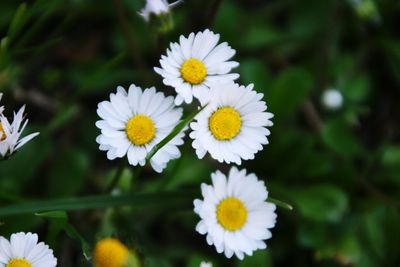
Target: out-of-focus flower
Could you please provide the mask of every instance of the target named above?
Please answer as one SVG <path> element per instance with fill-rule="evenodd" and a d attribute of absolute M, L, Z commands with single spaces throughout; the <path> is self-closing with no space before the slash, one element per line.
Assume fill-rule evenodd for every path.
<path fill-rule="evenodd" d="M 232 81 L 238 78 L 239 74 L 228 74 L 232 69 L 240 65 L 236 61 L 227 61 L 234 56 L 236 51 L 229 46 L 226 42 L 217 45 L 219 40 L 220 36 L 207 29 L 202 32 L 198 32 L 197 34 L 191 33 L 187 38 L 181 35 L 179 43 L 170 43 L 170 49 L 167 49 L 167 56 L 163 55 L 160 60 L 161 68 L 155 67 L 154 70 L 164 78 L 162 82 L 166 85 L 174 87 L 177 94 L 175 100 L 175 104 L 190 103 L 193 101 L 193 97 L 199 100 L 202 106 L 210 100 L 209 89 L 210 85 L 215 81 L 224 82 Z"/>
<path fill-rule="evenodd" d="M 110 93 L 110 101 L 104 101 L 98 104 L 97 114 L 103 119 L 96 122 L 96 126 L 101 129 L 101 133 L 96 140 L 100 145 L 100 150 L 107 151 L 107 158 L 111 160 L 127 156 L 129 163 L 134 166 L 139 165 L 144 166 L 146 156 L 156 144 L 166 137 L 179 122 L 182 115 L 182 109 L 175 106 L 173 102 L 173 97 L 166 97 L 162 92 L 156 92 L 154 87 L 144 90 L 132 84 L 127 92 L 124 88 L 119 86 L 116 93 Z M 155 171 L 160 172 L 164 169 L 169 161 L 180 157 L 180 152 L 178 146 L 183 144 L 183 139 L 184 133 L 181 132 L 155 154 L 150 161 L 151 165 Z"/>
<path fill-rule="evenodd" d="M 171 8 L 183 1 L 180 0 L 173 3 L 169 4 L 167 0 L 147 0 L 146 3 L 145 7 L 143 8 L 139 14 L 144 17 L 146 21 L 149 21 L 152 14 L 153 15 L 158 16 L 162 14 L 166 14 L 169 13 L 170 9 Z"/>
<path fill-rule="evenodd" d="M 204 261 L 200 263 L 200 267 L 212 267 L 213 266 L 211 262 L 204 262 Z"/>
<path fill-rule="evenodd" d="M 128 262 L 129 258 L 129 251 L 127 247 L 117 239 L 113 238 L 106 238 L 97 242 L 94 249 L 93 254 L 93 259 L 96 267 L 127 267 Z"/>
<path fill-rule="evenodd" d="M 335 110 L 341 108 L 341 107 L 343 103 L 343 98 L 341 92 L 336 89 L 328 89 L 324 91 L 322 97 L 322 102 L 324 106 L 328 109 Z"/>
<path fill-rule="evenodd" d="M 28 123 L 28 119 L 24 120 L 24 115 L 25 105 L 16 113 L 14 111 L 13 121 L 10 123 L 3 113 L 4 108 L 0 107 L 1 112 L 0 113 L 0 156 L 4 158 L 9 156 L 39 134 L 38 132 L 30 134 L 27 136 L 20 139 L 22 133 Z"/>
<path fill-rule="evenodd" d="M 224 252 L 225 256 L 229 258 L 235 254 L 239 259 L 243 259 L 245 254 L 252 255 L 255 250 L 260 249 L 265 249 L 266 245 L 263 240 L 269 239 L 272 235 L 269 229 L 275 226 L 277 214 L 275 213 L 276 205 L 266 202 L 268 194 L 265 184 L 261 181 L 253 174 L 246 174 L 246 170 L 239 171 L 236 167 L 232 167 L 227 178 L 224 174 L 219 171 L 212 174 L 212 185 L 202 184 L 201 187 L 203 200 L 198 199 L 194 200 L 194 211 L 200 216 L 201 220 L 196 226 L 196 230 L 201 234 L 206 236 L 207 244 L 214 245 L 218 253 Z"/>
<path fill-rule="evenodd" d="M 173 3 L 169 4 L 166 0 L 147 0 L 145 7 L 139 13 L 149 24 L 151 28 L 155 31 L 159 33 L 164 33 L 172 30 L 174 25 L 172 16 L 170 10 L 177 5 L 183 1 L 177 1 Z"/>
<path fill-rule="evenodd" d="M 0 237 L 0 266 L 9 267 L 55 267 L 57 264 L 57 259 L 54 257 L 52 249 L 49 249 L 48 245 L 47 245 L 42 242 L 38 243 L 38 235 L 36 234 L 19 232 L 11 235 L 10 241 L 9 241 L 3 237 Z"/>
<path fill-rule="evenodd" d="M 265 102 L 261 100 L 264 95 L 253 90 L 253 84 L 246 86 L 240 86 L 232 81 L 227 83 L 215 83 L 211 85 L 210 94 L 211 100 L 204 110 L 197 115 L 195 119 L 190 125 L 193 131 L 189 135 L 194 140 L 192 144 L 196 151 L 197 156 L 202 159 L 208 151 L 211 157 L 221 162 L 241 164 L 242 159 L 245 160 L 254 159 L 254 155 L 259 151 L 263 149 L 263 145 L 268 144 L 267 136 L 270 135 L 270 131 L 265 127 L 274 125 L 271 120 L 273 114 L 266 111 L 267 107 Z"/>

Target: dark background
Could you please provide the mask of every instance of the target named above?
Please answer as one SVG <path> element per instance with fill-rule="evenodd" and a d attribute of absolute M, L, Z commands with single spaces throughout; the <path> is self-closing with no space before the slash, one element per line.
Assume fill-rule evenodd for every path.
<path fill-rule="evenodd" d="M 187 0 L 173 10 L 174 29 L 166 34 L 158 34 L 136 13 L 144 7 L 144 1 L 132 0 L 99 1 L 45 0 L 20 2 L 2 0 L 0 4 L 0 85 L 7 116 L 24 104 L 30 122 L 25 133 L 40 131 L 40 135 L 9 160 L 0 163 L 0 234 L 8 238 L 13 231 L 38 232 L 41 240 L 48 242 L 55 251 L 60 266 L 90 266 L 82 254 L 81 244 L 72 233 L 64 230 L 73 227 L 92 246 L 98 238 L 113 234 L 135 251 L 144 265 L 149 267 L 198 266 L 201 259 L 213 261 L 216 266 L 252 267 L 257 266 L 332 266 L 391 267 L 400 266 L 399 246 L 400 238 L 399 190 L 400 182 L 400 45 L 399 31 L 400 2 L 390 0 L 268 0 Z M 266 250 L 258 252 L 241 262 L 235 259 L 228 260 L 206 244 L 205 237 L 195 232 L 194 227 L 199 219 L 192 211 L 192 199 L 200 196 L 200 182 L 210 182 L 209 174 L 217 169 L 227 171 L 230 167 L 220 164 L 208 157 L 198 160 L 187 137 L 180 159 L 171 162 L 162 175 L 158 175 L 147 166 L 140 171 L 127 165 L 115 194 L 127 192 L 140 193 L 155 193 L 170 190 L 193 192 L 192 197 L 173 202 L 157 197 L 143 201 L 153 205 L 143 205 L 127 202 L 128 206 L 111 209 L 68 211 L 69 223 L 48 214 L 34 215 L 34 209 L 27 212 L 14 208 L 20 215 L 7 216 L 1 208 L 13 204 L 27 204 L 39 199 L 48 201 L 60 198 L 103 194 L 120 164 L 127 164 L 126 159 L 109 162 L 104 152 L 99 151 L 95 139 L 99 132 L 95 125 L 97 103 L 103 100 L 120 85 L 127 88 L 132 82 L 144 88 L 154 86 L 168 94 L 175 92 L 162 84 L 162 78 L 153 71 L 169 42 L 208 27 L 219 34 L 238 52 L 233 60 L 239 61 L 240 84 L 254 83 L 256 91 L 263 92 L 270 111 L 275 114 L 270 144 L 257 154 L 255 159 L 242 165 L 266 181 L 270 196 L 292 204 L 294 211 L 278 208 L 278 221 Z M 344 100 L 342 107 L 330 111 L 321 104 L 322 93 L 329 88 L 335 88 L 342 93 Z M 185 106 L 187 113 L 195 107 Z"/>

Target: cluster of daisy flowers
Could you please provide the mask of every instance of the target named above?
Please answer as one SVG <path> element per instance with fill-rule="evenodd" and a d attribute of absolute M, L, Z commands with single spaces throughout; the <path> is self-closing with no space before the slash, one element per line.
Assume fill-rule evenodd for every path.
<path fill-rule="evenodd" d="M 21 138 L 22 133 L 27 125 L 28 121 L 24 116 L 25 106 L 21 107 L 17 112 L 14 112 L 12 121 L 9 121 L 4 114 L 5 107 L 0 105 L 0 160 L 5 159 L 12 155 L 16 151 L 39 134 L 40 133 L 32 133 L 25 137 Z M 3 93 L 0 93 L 0 102 L 2 98 Z"/>
<path fill-rule="evenodd" d="M 106 151 L 108 160 L 126 157 L 131 166 L 144 166 L 147 160 L 155 171 L 161 173 L 166 167 L 169 161 L 181 157 L 180 147 L 184 142 L 186 128 L 171 136 L 182 120 L 183 109 L 180 105 L 198 103 L 198 112 L 191 123 L 189 136 L 196 154 L 200 160 L 208 154 L 214 159 L 222 163 L 241 165 L 242 161 L 254 159 L 256 153 L 262 150 L 264 145 L 268 144 L 269 128 L 272 124 L 273 113 L 267 112 L 267 105 L 262 99 L 264 95 L 254 90 L 253 85 L 241 85 L 235 82 L 239 75 L 230 71 L 240 64 L 230 59 L 237 53 L 225 42 L 220 43 L 220 35 L 207 29 L 202 32 L 192 33 L 188 37 L 180 36 L 179 42 L 171 43 L 165 54 L 161 56 L 160 67 L 154 68 L 155 72 L 162 76 L 164 84 L 175 89 L 176 96 L 166 96 L 155 88 L 142 89 L 133 83 L 127 90 L 119 86 L 116 92 L 110 94 L 109 100 L 99 103 L 97 113 L 101 119 L 95 125 L 102 131 L 96 140 L 101 151 Z M 195 228 L 199 233 L 206 236 L 206 240 L 209 245 L 214 245 L 218 253 L 223 253 L 229 258 L 235 255 L 241 259 L 257 250 L 266 248 L 265 240 L 271 238 L 270 229 L 274 227 L 276 220 L 275 205 L 267 202 L 268 192 L 264 182 L 255 175 L 232 166 L 227 176 L 218 170 L 211 175 L 211 185 L 201 184 L 202 198 L 194 200 L 194 211 L 202 218 Z M 170 140 L 158 148 L 160 142 L 167 139 Z M 156 148 L 156 153 L 148 156 Z"/>

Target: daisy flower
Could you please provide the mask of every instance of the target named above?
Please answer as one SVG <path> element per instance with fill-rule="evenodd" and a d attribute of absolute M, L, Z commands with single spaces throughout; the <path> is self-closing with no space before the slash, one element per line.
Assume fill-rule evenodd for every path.
<path fill-rule="evenodd" d="M 182 1 L 180 0 L 170 4 L 169 5 L 167 0 L 147 0 L 145 6 L 139 14 L 144 17 L 145 21 L 149 21 L 152 14 L 157 16 L 161 14 L 165 14 L 169 13 L 170 8 L 171 8 L 177 5 Z"/>
<path fill-rule="evenodd" d="M 54 257 L 53 252 L 46 244 L 42 242 L 38 243 L 38 235 L 36 234 L 19 232 L 11 235 L 10 241 L 9 241 L 3 237 L 0 237 L 0 267 L 54 267 L 57 265 L 57 259 Z"/>
<path fill-rule="evenodd" d="M 195 121 L 189 124 L 193 131 L 189 135 L 194 140 L 192 145 L 200 159 L 208 152 L 215 159 L 221 162 L 241 164 L 241 159 L 245 160 L 254 159 L 254 155 L 264 147 L 261 146 L 269 143 L 267 137 L 271 132 L 265 127 L 274 125 L 271 120 L 273 114 L 266 111 L 267 107 L 265 102 L 261 100 L 264 95 L 253 90 L 253 84 L 246 86 L 240 86 L 232 81 L 227 83 L 215 83 L 211 86 L 210 93 L 211 100 L 204 110 L 197 115 Z"/>
<path fill-rule="evenodd" d="M 239 74 L 228 74 L 233 68 L 239 66 L 238 62 L 228 60 L 234 56 L 236 51 L 229 46 L 226 42 L 217 45 L 219 40 L 220 36 L 207 29 L 202 32 L 198 32 L 197 34 L 191 33 L 188 37 L 180 36 L 179 43 L 170 43 L 170 49 L 167 49 L 167 56 L 163 55 L 160 61 L 161 68 L 155 67 L 154 70 L 164 78 L 162 82 L 166 85 L 174 87 L 177 94 L 174 104 L 179 105 L 183 103 L 191 103 L 194 97 L 203 105 L 209 101 L 209 88 L 211 83 L 217 81 L 231 81 L 238 78 Z"/>
<path fill-rule="evenodd" d="M 93 259 L 96 267 L 123 267 L 127 265 L 129 258 L 129 251 L 127 247 L 117 239 L 113 238 L 108 238 L 98 241 L 96 245 L 93 252 Z"/>
<path fill-rule="evenodd" d="M 180 121 L 182 114 L 182 108 L 176 108 L 173 102 L 173 97 L 165 97 L 163 93 L 157 92 L 154 87 L 144 90 L 132 84 L 127 92 L 123 87 L 119 86 L 116 93 L 110 93 L 110 101 L 104 101 L 98 104 L 97 113 L 102 120 L 97 121 L 96 126 L 102 131 L 96 140 L 99 145 L 100 150 L 107 151 L 107 158 L 110 160 L 127 156 L 129 163 L 134 166 L 139 165 L 144 166 L 146 156 L 154 146 L 167 136 Z M 158 151 L 150 160 L 151 165 L 155 171 L 160 172 L 164 169 L 169 161 L 180 157 L 180 152 L 178 146 L 183 144 L 183 140 L 184 133 L 181 132 L 167 144 Z"/>
<path fill-rule="evenodd" d="M 22 133 L 28 122 L 27 118 L 24 122 L 24 115 L 25 105 L 16 113 L 14 112 L 13 122 L 12 120 L 11 124 L 6 117 L 2 113 L 3 107 L 0 107 L 1 112 L 0 113 L 0 156 L 5 157 L 9 156 L 39 134 L 38 132 L 30 134 L 28 136 L 21 138 Z"/>
<path fill-rule="evenodd" d="M 275 213 L 276 205 L 266 202 L 268 195 L 264 182 L 259 180 L 254 174 L 246 174 L 246 170 L 239 171 L 236 167 L 232 167 L 227 178 L 223 173 L 217 171 L 211 175 L 212 179 L 212 185 L 207 185 L 203 183 L 201 186 L 203 200 L 198 199 L 194 200 L 194 211 L 202 218 L 195 228 L 199 233 L 206 236 L 207 244 L 214 245 L 218 253 L 224 252 L 226 257 L 231 258 L 234 254 L 240 259 L 244 259 L 244 254 L 251 255 L 256 249 L 265 249 L 266 245 L 263 240 L 271 238 L 271 233 L 269 229 L 275 226 L 277 214 Z"/>

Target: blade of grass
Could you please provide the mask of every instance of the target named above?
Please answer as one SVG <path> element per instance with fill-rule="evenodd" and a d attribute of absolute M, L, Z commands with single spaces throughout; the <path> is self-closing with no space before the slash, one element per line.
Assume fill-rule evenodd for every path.
<path fill-rule="evenodd" d="M 157 152 L 159 150 L 164 146 L 176 136 L 194 119 L 196 115 L 200 113 L 207 105 L 206 105 L 190 114 L 188 117 L 183 120 L 178 124 L 176 126 L 171 132 L 170 134 L 166 136 L 166 137 L 153 147 L 146 157 L 146 161 L 149 161 Z"/>
<path fill-rule="evenodd" d="M 183 191 L 173 191 L 153 193 L 128 194 L 113 196 L 108 195 L 88 196 L 72 198 L 57 199 L 45 201 L 36 201 L 28 203 L 8 205 L 0 208 L 0 217 L 14 215 L 39 213 L 43 212 L 64 210 L 63 211 L 81 210 L 105 208 L 109 207 L 132 206 L 137 207 L 166 205 L 183 206 L 190 204 L 194 196 L 194 193 L 187 190 Z"/>

